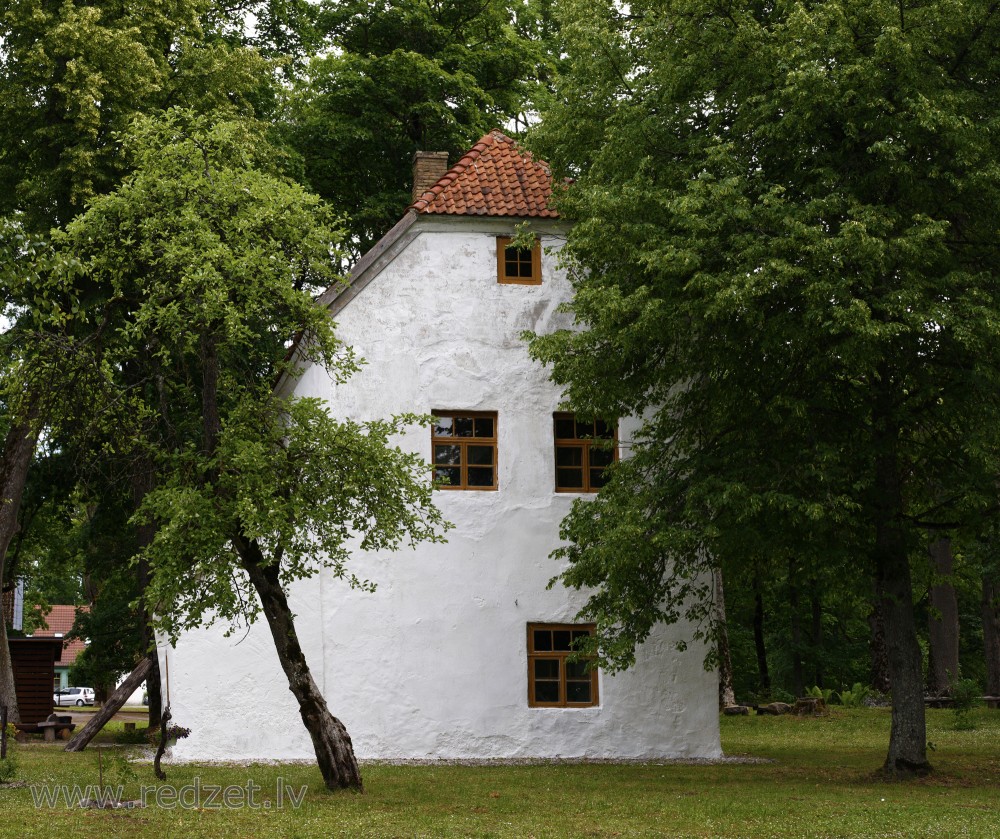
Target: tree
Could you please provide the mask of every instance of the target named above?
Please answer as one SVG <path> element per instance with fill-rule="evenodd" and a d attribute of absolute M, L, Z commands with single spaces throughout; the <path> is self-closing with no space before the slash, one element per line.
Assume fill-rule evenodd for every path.
<path fill-rule="evenodd" d="M 560 85 L 561 101 L 544 115 L 536 146 L 564 171 L 579 176 L 560 206 L 577 223 L 568 241 L 576 293 L 572 309 L 584 330 L 538 338 L 532 348 L 567 388 L 572 407 L 609 417 L 632 414 L 646 417 L 632 447 L 594 503 L 576 505 L 564 524 L 567 585 L 597 585 L 586 611 L 597 621 L 612 659 L 628 664 L 631 648 L 656 621 L 675 619 L 703 590 L 708 556 L 736 557 L 748 531 L 788 551 L 831 556 L 843 573 L 871 573 L 884 619 L 894 716 L 885 771 L 901 775 L 928 771 L 920 651 L 916 636 L 910 563 L 933 532 L 968 526 L 995 509 L 1000 352 L 997 333 L 998 158 L 996 61 L 1000 23 L 987 3 L 832 2 L 722 5 L 710 0 L 615 5 L 565 4 L 570 66 Z"/>
<path fill-rule="evenodd" d="M 317 400 L 280 395 L 273 386 L 295 375 L 301 364 L 318 363 L 341 379 L 357 367 L 351 352 L 337 341 L 326 311 L 310 295 L 335 280 L 331 267 L 339 234 L 321 201 L 273 172 L 274 151 L 251 123 L 201 118 L 176 109 L 162 118 L 137 120 L 129 142 L 136 169 L 114 193 L 98 198 L 55 242 L 78 259 L 88 280 L 106 289 L 107 297 L 123 309 L 122 325 L 105 348 L 116 369 L 137 368 L 121 384 L 128 411 L 151 420 L 130 424 L 124 446 L 142 451 L 156 467 L 156 483 L 145 495 L 136 521 L 155 524 L 155 534 L 143 554 L 152 569 L 145 597 L 161 629 L 174 640 L 182 630 L 212 621 L 249 622 L 264 614 L 280 661 L 312 741 L 328 787 L 362 787 L 348 732 L 332 714 L 313 680 L 298 641 L 285 587 L 324 568 L 353 586 L 371 586 L 348 572 L 350 549 L 392 549 L 405 542 L 441 538 L 442 519 L 431 504 L 430 472 L 420 458 L 392 446 L 388 440 L 415 416 L 363 424 L 334 420 Z"/>
<path fill-rule="evenodd" d="M 275 105 L 273 67 L 253 50 L 243 48 L 225 36 L 234 26 L 228 10 L 208 0 L 182 0 L 167 7 L 154 3 L 123 4 L 98 1 L 83 5 L 57 0 L 10 0 L 0 18 L 0 262 L 8 360 L 0 383 L 9 419 L 0 474 L 0 580 L 4 577 L 6 550 L 16 530 L 20 500 L 41 428 L 54 429 L 62 406 L 71 406 L 63 415 L 78 416 L 87 388 L 73 383 L 66 369 L 69 344 L 86 345 L 88 324 L 72 317 L 72 300 L 52 305 L 61 281 L 52 282 L 54 264 L 32 272 L 27 267 L 41 265 L 49 229 L 67 223 L 94 196 L 112 189 L 127 167 L 118 139 L 136 113 L 175 104 L 218 113 L 245 113 Z M 0 702 L 17 711 L 4 627 L 0 627 Z M 71 365 L 78 374 L 85 368 L 74 360 Z M 233 10 L 242 25 L 243 8 Z"/>
<path fill-rule="evenodd" d="M 503 4 L 495 0 L 431 2 L 427 0 L 348 0 L 325 3 L 317 25 L 327 36 L 328 54 L 312 61 L 292 103 L 291 141 L 302 157 L 306 182 L 319 195 L 348 214 L 346 246 L 354 258 L 366 251 L 397 221 L 402 208 L 410 202 L 412 156 L 416 150 L 447 151 L 456 156 L 491 129 L 504 125 L 528 109 L 542 80 L 551 72 L 545 3 Z"/>

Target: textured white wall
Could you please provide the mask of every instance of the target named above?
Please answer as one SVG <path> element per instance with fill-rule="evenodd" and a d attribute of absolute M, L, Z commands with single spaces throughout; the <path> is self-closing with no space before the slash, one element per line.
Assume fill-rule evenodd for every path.
<path fill-rule="evenodd" d="M 367 419 L 403 412 L 461 409 L 498 411 L 498 492 L 441 491 L 435 495 L 440 509 L 456 526 L 445 545 L 427 545 L 395 554 L 357 554 L 352 569 L 379 584 L 374 595 L 357 592 L 324 574 L 296 585 L 291 598 L 304 651 L 332 711 L 348 726 L 359 758 L 637 757 L 714 757 L 720 755 L 715 674 L 704 671 L 701 646 L 677 654 L 672 642 L 690 635 L 687 626 L 658 631 L 639 651 L 637 666 L 623 675 L 600 675 L 600 707 L 581 709 L 544 709 L 527 707 L 526 623 L 572 621 L 585 596 L 546 584 L 559 568 L 547 555 L 558 543 L 558 525 L 576 496 L 554 492 L 552 419 L 561 395 L 541 367 L 530 360 L 519 334 L 525 329 L 546 332 L 567 322 L 555 309 L 570 291 L 553 254 L 544 254 L 542 286 L 499 285 L 496 281 L 495 237 L 513 229 L 499 220 L 420 220 L 417 238 L 337 316 L 340 335 L 369 362 L 349 383 L 335 387 L 320 369 L 308 369 L 295 387 L 298 393 L 325 397 L 336 415 Z M 257 625 L 243 638 L 223 639 L 221 628 L 189 633 L 169 653 L 171 700 L 176 721 L 193 732 L 173 750 L 177 759 L 310 758 L 311 746 L 281 672 L 265 625 Z M 430 459 L 430 431 L 416 428 L 400 442 Z M 543 247 L 559 247 L 559 235 L 543 236 Z M 536 226 L 557 235 L 559 227 Z"/>

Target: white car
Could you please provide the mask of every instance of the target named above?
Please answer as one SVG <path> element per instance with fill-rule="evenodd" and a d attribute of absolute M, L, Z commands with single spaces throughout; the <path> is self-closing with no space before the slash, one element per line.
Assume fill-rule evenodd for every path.
<path fill-rule="evenodd" d="M 95 693 L 93 689 L 88 687 L 68 687 L 55 690 L 53 697 L 53 701 L 56 706 L 74 705 L 78 706 L 89 705 L 93 704 L 95 697 Z"/>

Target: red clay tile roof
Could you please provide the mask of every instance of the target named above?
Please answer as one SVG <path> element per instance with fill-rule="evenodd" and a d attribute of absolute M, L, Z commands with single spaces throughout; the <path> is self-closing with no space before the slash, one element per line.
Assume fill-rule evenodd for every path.
<path fill-rule="evenodd" d="M 75 619 L 77 609 L 84 611 L 90 610 L 88 606 L 58 605 L 53 605 L 50 613 L 44 617 L 49 629 L 41 629 L 36 631 L 33 637 L 53 637 L 57 634 L 66 635 L 72 629 Z M 58 663 L 61 666 L 73 664 L 79 654 L 87 645 L 84 641 L 77 639 L 65 643 L 61 659 Z"/>
<path fill-rule="evenodd" d="M 436 214 L 558 218 L 558 213 L 549 206 L 552 189 L 551 169 L 543 162 L 533 160 L 529 153 L 521 151 L 513 140 L 497 130 L 481 138 L 432 188 L 426 191 L 409 206 L 423 214 Z"/>

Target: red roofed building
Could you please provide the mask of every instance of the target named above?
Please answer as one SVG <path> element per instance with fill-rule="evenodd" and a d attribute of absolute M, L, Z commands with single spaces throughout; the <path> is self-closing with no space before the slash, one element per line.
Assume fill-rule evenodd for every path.
<path fill-rule="evenodd" d="M 617 440 L 627 441 L 638 423 L 625 419 L 616 427 L 566 414 L 561 389 L 529 354 L 523 334 L 575 327 L 563 307 L 573 290 L 557 255 L 570 229 L 551 205 L 552 172 L 501 132 L 490 132 L 449 168 L 445 153 L 423 152 L 415 156 L 413 201 L 399 222 L 357 263 L 346 286 L 332 288 L 320 298 L 337 322 L 337 335 L 367 362 L 347 382 L 336 382 L 325 369 L 310 364 L 277 384 L 283 395 L 324 400 L 337 417 L 363 421 L 407 413 L 435 416 L 431 424 L 410 426 L 395 442 L 434 466 L 434 502 L 454 527 L 442 543 L 423 543 L 396 553 L 353 545 L 347 571 L 378 586 L 373 593 L 351 588 L 330 569 L 290 586 L 289 599 L 312 676 L 350 733 L 359 758 L 426 759 L 471 758 L 686 758 L 720 756 L 716 674 L 703 669 L 705 650 L 686 625 L 656 626 L 628 672 L 611 675 L 569 658 L 574 643 L 595 629 L 577 616 L 588 594 L 548 583 L 561 567 L 549 555 L 561 545 L 558 526 L 575 501 L 592 498 L 618 454 Z M 314 751 L 279 665 L 266 624 L 226 637 L 222 626 L 192 631 L 159 648 L 173 715 L 193 732 L 173 748 L 176 759 L 308 759 Z"/>
<path fill-rule="evenodd" d="M 59 605 L 53 605 L 49 614 L 44 616 L 48 628 L 36 630 L 31 637 L 40 638 L 50 637 L 61 638 L 69 634 L 73 627 L 77 611 L 89 611 L 89 606 Z M 69 686 L 68 676 L 70 667 L 75 663 L 77 656 L 86 648 L 87 643 L 78 639 L 64 641 L 61 659 L 55 664 L 54 688 Z"/>

